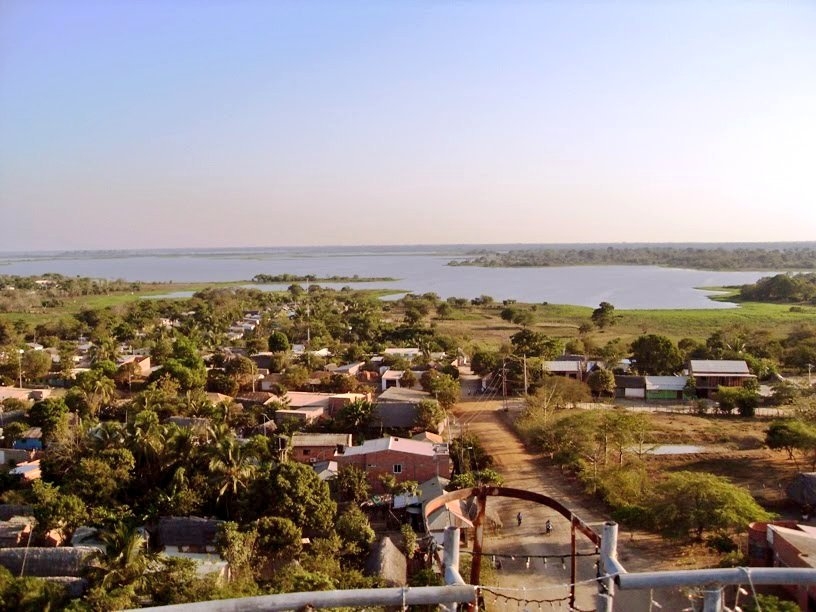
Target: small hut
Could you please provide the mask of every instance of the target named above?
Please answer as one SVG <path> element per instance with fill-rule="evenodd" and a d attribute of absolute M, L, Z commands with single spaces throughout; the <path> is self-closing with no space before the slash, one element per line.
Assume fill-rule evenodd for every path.
<path fill-rule="evenodd" d="M 389 587 L 398 587 L 407 585 L 407 560 L 405 556 L 389 537 L 385 537 L 373 547 L 365 567 L 370 575 L 379 577 Z"/>
<path fill-rule="evenodd" d="M 28 576 L 44 578 L 63 577 L 80 578 L 86 569 L 91 566 L 94 558 L 98 553 L 97 548 L 85 547 L 24 547 L 20 548 L 0 548 L 0 566 L 4 567 L 16 576 Z"/>
<path fill-rule="evenodd" d="M 816 472 L 799 473 L 787 487 L 786 492 L 789 498 L 796 502 L 802 507 L 803 517 L 806 520 L 811 511 L 816 505 Z"/>

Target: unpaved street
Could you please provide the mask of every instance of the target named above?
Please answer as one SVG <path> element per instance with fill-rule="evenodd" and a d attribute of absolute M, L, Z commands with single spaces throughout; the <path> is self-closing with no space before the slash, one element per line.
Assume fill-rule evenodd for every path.
<path fill-rule="evenodd" d="M 488 505 L 499 512 L 503 526 L 496 534 L 486 533 L 484 553 L 511 554 L 515 559 L 502 559 L 502 567 L 490 576 L 493 591 L 509 598 L 499 597 L 488 591 L 485 598 L 491 610 L 524 609 L 524 605 L 508 597 L 532 602 L 525 608 L 532 610 L 538 609 L 538 601 L 558 599 L 567 596 L 570 573 L 568 560 L 563 569 L 560 558 L 547 559 L 546 568 L 543 559 L 532 558 L 527 568 L 527 555 L 562 555 L 570 552 L 570 531 L 569 522 L 549 508 L 526 502 L 509 499 L 489 498 Z M 494 457 L 496 469 L 504 476 L 506 486 L 538 492 L 560 501 L 600 533 L 602 523 L 609 518 L 601 514 L 602 509 L 585 505 L 580 484 L 563 475 L 558 468 L 546 467 L 540 457 L 527 451 L 508 424 L 507 414 L 501 411 L 502 403 L 470 396 L 458 405 L 455 412 L 461 431 L 478 436 L 488 453 Z M 671 567 L 674 550 L 659 538 L 649 534 L 620 532 L 619 558 L 629 571 L 645 571 Z M 627 591 L 616 596 L 616 610 L 649 610 L 649 593 Z M 690 604 L 684 594 L 656 592 L 654 598 L 667 610 L 680 610 Z M 591 582 L 578 587 L 576 606 L 581 610 L 594 610 L 595 583 Z M 595 577 L 595 556 L 579 558 L 578 581 L 590 580 Z M 595 547 L 579 534 L 578 551 L 593 552 Z M 549 603 L 542 603 L 541 609 L 567 610 L 567 604 L 558 602 L 551 607 Z M 546 519 L 553 521 L 554 531 L 548 536 L 543 533 Z M 522 512 L 522 524 L 518 527 L 516 517 L 518 512 Z M 488 555 L 483 562 L 489 565 L 492 560 Z"/>

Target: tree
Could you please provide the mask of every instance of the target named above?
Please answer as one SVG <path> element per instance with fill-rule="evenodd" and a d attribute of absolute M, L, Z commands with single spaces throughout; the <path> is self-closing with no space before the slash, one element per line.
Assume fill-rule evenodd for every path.
<path fill-rule="evenodd" d="M 227 437 L 217 442 L 212 452 L 212 457 L 209 463 L 209 471 L 212 479 L 217 489 L 217 501 L 224 499 L 228 518 L 232 515 L 230 511 L 233 503 L 241 491 L 246 488 L 252 477 L 255 469 L 254 463 L 244 454 L 242 446 L 232 437 Z"/>
<path fill-rule="evenodd" d="M 33 514 L 37 521 L 37 530 L 41 533 L 45 533 L 53 529 L 60 529 L 64 535 L 70 536 L 74 529 L 86 520 L 86 510 L 85 505 L 81 499 L 74 495 L 62 492 L 60 488 L 39 480 L 35 480 L 32 485 L 33 507 Z"/>
<path fill-rule="evenodd" d="M 750 417 L 754 416 L 759 399 L 758 394 L 753 390 L 746 388 L 727 387 L 719 386 L 717 392 L 717 400 L 719 404 L 719 409 L 725 413 L 730 413 L 734 408 L 738 408 L 741 416 Z"/>
<path fill-rule="evenodd" d="M 673 342 L 668 337 L 653 334 L 639 336 L 632 344 L 632 353 L 637 371 L 647 375 L 672 375 L 682 367 L 682 357 Z"/>
<path fill-rule="evenodd" d="M 288 337 L 282 331 L 275 331 L 268 337 L 268 349 L 272 352 L 285 352 L 290 350 L 290 343 Z"/>
<path fill-rule="evenodd" d="M 548 337 L 545 334 L 528 329 L 524 329 L 511 336 L 510 340 L 513 347 L 513 352 L 517 355 L 523 355 L 540 357 L 544 359 L 552 359 L 559 355 L 563 349 L 563 345 L 560 340 Z"/>
<path fill-rule="evenodd" d="M 437 370 L 429 369 L 424 372 L 420 379 L 423 389 L 432 394 L 442 407 L 446 409 L 452 408 L 455 403 L 459 401 L 461 394 L 461 387 L 459 382 L 449 375 L 442 373 Z"/>
<path fill-rule="evenodd" d="M 105 546 L 103 563 L 105 567 L 106 574 L 102 581 L 101 586 L 107 590 L 128 585 L 141 578 L 147 566 L 147 541 L 140 531 L 134 527 L 123 522 L 119 522 L 111 528 L 101 533 L 101 539 Z"/>
<path fill-rule="evenodd" d="M 343 430 L 358 431 L 367 427 L 371 419 L 373 408 L 373 403 L 363 399 L 358 399 L 343 406 L 337 414 L 336 419 L 337 427 Z"/>
<path fill-rule="evenodd" d="M 296 558 L 302 550 L 302 531 L 291 519 L 275 516 L 267 516 L 259 519 L 255 524 L 257 535 L 256 545 L 258 553 L 266 559 L 267 563 L 277 564 L 283 562 L 288 562 Z"/>
<path fill-rule="evenodd" d="M 615 307 L 610 303 L 602 301 L 597 309 L 593 310 L 591 317 L 592 322 L 600 329 L 614 325 L 616 318 L 615 313 Z"/>
<path fill-rule="evenodd" d="M 730 483 L 727 479 L 707 473 L 680 471 L 671 474 L 656 486 L 655 492 L 656 496 L 651 509 L 656 526 L 668 534 L 675 536 L 688 536 L 691 532 L 700 540 L 705 530 L 744 529 L 749 522 L 770 520 L 771 515 L 758 505 L 748 491 Z"/>
<path fill-rule="evenodd" d="M 215 544 L 221 557 L 228 562 L 232 576 L 238 580 L 251 576 L 255 554 L 254 550 L 258 534 L 257 530 L 253 529 L 241 531 L 237 522 L 226 521 L 220 525 L 216 534 Z"/>
<path fill-rule="evenodd" d="M 340 516 L 337 521 L 336 529 L 338 534 L 344 542 L 344 549 L 348 554 L 357 555 L 368 552 L 368 548 L 375 538 L 375 534 L 365 514 L 356 506 L 350 506 Z"/>
<path fill-rule="evenodd" d="M 591 401 L 590 388 L 584 383 L 561 376 L 550 375 L 544 377 L 534 393 L 529 395 L 525 399 L 527 416 L 540 416 L 545 421 L 549 420 L 555 410 L 577 405 L 580 402 Z"/>
<path fill-rule="evenodd" d="M 480 376 L 484 376 L 497 370 L 501 364 L 501 357 L 499 352 L 480 349 L 473 353 L 471 360 L 471 367 L 472 371 Z"/>
<path fill-rule="evenodd" d="M 446 412 L 437 400 L 424 399 L 417 404 L 417 424 L 423 429 L 434 433 L 438 433 L 439 424 L 445 420 Z"/>
<path fill-rule="evenodd" d="M 470 471 L 454 475 L 451 481 L 451 486 L 456 489 L 469 488 L 485 485 L 501 486 L 504 481 L 503 476 L 493 469 L 487 468 L 482 470 Z"/>
<path fill-rule="evenodd" d="M 239 355 L 229 360 L 225 366 L 225 373 L 236 382 L 239 388 L 252 388 L 254 382 L 257 375 L 258 368 L 254 361 L 241 355 Z"/>
<path fill-rule="evenodd" d="M 336 505 L 331 499 L 327 483 L 321 481 L 310 465 L 291 463 L 277 463 L 253 481 L 248 490 L 244 493 L 242 506 L 245 518 L 251 519 L 263 516 L 278 516 L 290 519 L 300 525 L 306 537 L 318 537 L 332 533 L 336 510 Z"/>
<path fill-rule="evenodd" d="M 416 533 L 413 529 L 410 524 L 404 523 L 400 529 L 402 540 L 402 550 L 408 559 L 412 559 L 419 547 L 418 542 L 418 537 Z"/>
<path fill-rule="evenodd" d="M 592 371 L 588 376 L 586 382 L 589 387 L 596 396 L 600 396 L 602 394 L 611 394 L 615 392 L 616 386 L 614 374 L 611 371 L 599 368 Z"/>
<path fill-rule="evenodd" d="M 400 382 L 400 386 L 405 388 L 410 389 L 414 387 L 417 381 L 417 377 L 415 373 L 409 368 L 403 371 L 402 379 L 401 377 Z"/>
<path fill-rule="evenodd" d="M 299 365 L 293 365 L 286 368 L 282 381 L 284 385 L 287 389 L 295 390 L 305 386 L 308 382 L 309 378 L 309 371 L 306 367 Z"/>
<path fill-rule="evenodd" d="M 334 481 L 337 493 L 341 501 L 347 501 L 358 505 L 364 501 L 368 500 L 371 488 L 367 480 L 367 476 L 365 471 L 357 466 L 348 465 L 342 467 L 339 471 Z"/>
<path fill-rule="evenodd" d="M 27 381 L 36 380 L 42 378 L 50 371 L 52 364 L 51 355 L 43 350 L 26 351 L 21 356 L 22 377 Z"/>
<path fill-rule="evenodd" d="M 790 460 L 793 460 L 798 471 L 798 463 L 794 452 L 800 452 L 806 455 L 813 455 L 813 469 L 816 469 L 816 431 L 816 427 L 797 419 L 777 419 L 772 422 L 766 432 L 765 442 L 768 447 L 775 450 L 785 450 Z"/>
<path fill-rule="evenodd" d="M 45 437 L 49 437 L 61 423 L 63 418 L 68 412 L 68 407 L 62 398 L 47 398 L 34 404 L 29 411 L 28 415 L 28 419 L 31 425 L 41 427 Z"/>

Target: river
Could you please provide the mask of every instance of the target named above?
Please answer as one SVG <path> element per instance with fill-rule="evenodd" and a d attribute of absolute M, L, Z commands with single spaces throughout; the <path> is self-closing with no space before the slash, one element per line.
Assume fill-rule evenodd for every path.
<path fill-rule="evenodd" d="M 392 277 L 399 280 L 391 282 L 353 283 L 354 288 L 384 288 L 418 293 L 433 292 L 444 298 L 488 295 L 497 300 L 512 299 L 520 302 L 570 304 L 596 307 L 602 301 L 610 302 L 620 309 L 704 309 L 729 308 L 735 305 L 709 300 L 708 293 L 696 287 L 747 284 L 774 273 L 752 271 L 726 272 L 665 268 L 653 266 L 596 266 L 520 268 L 447 267 L 449 261 L 476 247 L 470 247 L 362 247 L 134 251 L 0 254 L 0 275 L 33 275 L 51 272 L 65 275 L 140 281 L 179 282 L 233 281 L 248 280 L 259 273 L 328 276 Z M 338 288 L 344 284 L 323 283 Z"/>

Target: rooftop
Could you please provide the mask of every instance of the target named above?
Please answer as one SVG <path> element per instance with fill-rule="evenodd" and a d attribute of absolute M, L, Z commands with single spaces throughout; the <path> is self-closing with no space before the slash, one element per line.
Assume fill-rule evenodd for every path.
<path fill-rule="evenodd" d="M 346 448 L 343 454 L 347 456 L 353 456 L 374 453 L 389 450 L 411 454 L 426 456 L 433 456 L 443 449 L 447 452 L 447 448 L 443 445 L 433 445 L 420 441 L 391 436 L 372 440 L 368 440 L 359 446 L 354 446 Z"/>
<path fill-rule="evenodd" d="M 646 390 L 652 391 L 665 390 L 680 391 L 684 390 L 688 379 L 686 376 L 644 376 Z"/>
<path fill-rule="evenodd" d="M 750 375 L 747 364 L 744 360 L 690 360 L 690 370 L 694 375 L 717 374 L 742 375 L 746 376 Z"/>
<path fill-rule="evenodd" d="M 431 398 L 430 394 L 425 392 L 406 388 L 391 387 L 385 390 L 377 399 L 377 401 L 388 402 L 388 401 L 397 402 L 413 402 L 418 403 L 423 400 Z"/>
<path fill-rule="evenodd" d="M 342 433 L 338 434 L 334 433 L 294 433 L 291 439 L 292 447 L 322 446 L 335 446 L 340 445 L 347 446 L 351 446 L 352 442 L 352 434 L 348 434 Z"/>

